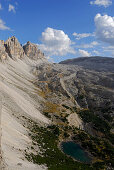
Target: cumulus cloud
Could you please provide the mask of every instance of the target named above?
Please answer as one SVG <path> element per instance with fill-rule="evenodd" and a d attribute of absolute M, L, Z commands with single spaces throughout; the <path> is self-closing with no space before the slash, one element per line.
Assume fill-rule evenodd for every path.
<path fill-rule="evenodd" d="M 101 14 L 97 14 L 95 17 L 94 22 L 95 20 L 96 29 L 96 33 L 95 33 L 97 38 L 102 41 L 111 44 L 109 45 L 114 45 L 114 17 L 109 16 L 107 15 L 101 16 Z"/>
<path fill-rule="evenodd" d="M 73 35 L 77 40 L 81 40 L 80 39 L 89 37 L 94 36 L 94 33 L 82 33 L 82 34 L 74 32 Z"/>
<path fill-rule="evenodd" d="M 90 4 L 93 5 L 104 6 L 105 8 L 111 5 L 112 3 L 112 1 L 110 0 L 93 0 L 95 1 L 90 1 Z"/>
<path fill-rule="evenodd" d="M 39 45 L 39 48 L 43 51 L 44 51 L 45 54 L 49 56 L 56 55 L 56 56 L 60 55 L 61 56 L 65 55 L 69 53 L 75 54 L 75 51 L 73 47 L 72 48 L 73 43 L 72 42 L 68 36 L 69 35 L 65 34 L 62 30 L 59 30 L 51 28 L 48 27 L 43 33 L 42 31 L 42 39 L 41 37 L 42 44 Z"/>
<path fill-rule="evenodd" d="M 78 50 L 80 57 L 90 57 L 91 55 L 88 51 L 80 49 Z"/>
<path fill-rule="evenodd" d="M 6 26 L 4 21 L 1 19 L 0 20 L 0 30 L 10 30 L 10 28 Z"/>
<path fill-rule="evenodd" d="M 16 11 L 15 10 L 15 6 L 14 6 L 10 4 L 9 3 L 9 7 L 8 11 L 11 12 L 11 11 L 15 13 Z"/>

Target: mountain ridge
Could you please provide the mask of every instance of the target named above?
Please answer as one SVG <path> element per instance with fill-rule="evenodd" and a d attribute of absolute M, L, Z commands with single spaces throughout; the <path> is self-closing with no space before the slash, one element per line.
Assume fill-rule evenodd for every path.
<path fill-rule="evenodd" d="M 30 58 L 34 60 L 37 60 L 43 58 L 45 58 L 44 53 L 41 52 L 37 45 L 32 43 L 29 41 L 23 46 L 19 43 L 18 39 L 14 36 L 11 37 L 7 39 L 9 40 L 3 41 L 4 40 L 0 40 L 0 55 L 1 53 L 0 59 L 3 60 L 7 59 L 9 57 L 14 59 L 19 58 L 24 58 L 26 55 L 29 59 Z"/>
<path fill-rule="evenodd" d="M 108 57 L 92 56 L 90 57 L 80 57 L 72 59 L 65 60 L 60 62 L 59 64 L 65 64 L 72 65 L 76 65 L 83 66 L 81 67 L 88 69 L 86 68 L 91 69 L 92 69 L 100 71 L 106 70 L 113 71 L 114 59 L 114 58 Z"/>

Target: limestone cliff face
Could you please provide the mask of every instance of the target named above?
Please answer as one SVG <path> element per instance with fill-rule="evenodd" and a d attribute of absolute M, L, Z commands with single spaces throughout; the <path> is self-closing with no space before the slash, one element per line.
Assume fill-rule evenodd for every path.
<path fill-rule="evenodd" d="M 44 53 L 41 52 L 37 45 L 32 43 L 29 40 L 26 45 L 22 46 L 19 42 L 17 38 L 14 36 L 10 37 L 12 38 L 7 38 L 9 39 L 5 42 L 2 40 L 0 40 L 0 60 L 4 61 L 5 60 L 9 57 L 15 60 L 18 59 L 24 59 L 22 58 L 27 57 L 33 60 L 43 59 L 45 58 Z"/>
<path fill-rule="evenodd" d="M 14 59 L 15 58 L 20 58 L 20 59 L 24 57 L 25 55 L 25 53 L 22 46 L 21 45 L 18 41 L 17 38 L 15 38 L 14 36 L 10 38 L 5 42 L 6 53 L 7 52 L 10 57 Z"/>
<path fill-rule="evenodd" d="M 0 40 L 0 60 L 2 61 L 7 59 L 8 55 L 5 50 L 4 41 L 2 40 Z"/>
<path fill-rule="evenodd" d="M 39 59 L 44 58 L 44 54 L 40 51 L 40 48 L 39 50 L 37 45 L 32 43 L 29 41 L 28 41 L 26 45 L 23 46 L 23 50 L 24 48 L 25 53 L 27 56 L 28 57 L 34 60 L 35 60 Z"/>

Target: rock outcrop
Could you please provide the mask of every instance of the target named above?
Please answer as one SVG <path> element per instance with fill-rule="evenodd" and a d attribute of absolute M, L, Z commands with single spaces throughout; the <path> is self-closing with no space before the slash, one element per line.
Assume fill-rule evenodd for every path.
<path fill-rule="evenodd" d="M 5 45 L 6 51 L 11 58 L 15 59 L 16 58 L 20 58 L 20 59 L 24 57 L 25 55 L 25 53 L 22 46 L 21 45 L 18 41 L 17 38 L 16 39 L 13 35 L 12 37 L 8 39 L 5 43 Z"/>
<path fill-rule="evenodd" d="M 7 38 L 9 39 L 5 42 L 2 40 L 0 40 L 0 60 L 2 61 L 7 59 L 7 57 L 9 57 L 15 60 L 16 59 L 24 59 L 22 58 L 27 57 L 33 60 L 43 59 L 45 58 L 44 53 L 41 52 L 37 45 L 32 43 L 29 41 L 25 44 L 27 45 L 22 46 L 19 42 L 17 38 L 14 36 L 10 37 L 12 38 Z"/>
<path fill-rule="evenodd" d="M 37 45 L 32 43 L 29 41 L 28 41 L 26 45 L 23 46 L 23 50 L 24 48 L 25 53 L 27 56 L 28 57 L 31 59 L 35 60 L 39 59 L 44 58 L 44 53 L 41 52 L 40 49 L 39 50 Z"/>
<path fill-rule="evenodd" d="M 7 59 L 8 55 L 5 50 L 4 41 L 2 40 L 0 40 L 0 60 L 3 61 Z"/>

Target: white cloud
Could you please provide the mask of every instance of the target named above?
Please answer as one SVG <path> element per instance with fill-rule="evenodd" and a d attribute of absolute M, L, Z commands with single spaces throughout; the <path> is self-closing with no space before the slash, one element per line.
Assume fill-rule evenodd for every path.
<path fill-rule="evenodd" d="M 104 46 L 106 47 L 102 47 L 105 51 L 108 50 L 114 50 L 114 46 Z"/>
<path fill-rule="evenodd" d="M 15 13 L 16 11 L 15 10 L 15 6 L 14 6 L 10 4 L 9 3 L 9 7 L 8 11 L 11 12 L 11 11 Z"/>
<path fill-rule="evenodd" d="M 96 33 L 95 33 L 97 38 L 102 41 L 111 44 L 109 45 L 114 45 L 114 17 L 109 16 L 107 15 L 101 16 L 101 14 L 97 14 L 95 17 L 94 22 L 95 20 L 96 29 Z"/>
<path fill-rule="evenodd" d="M 10 30 L 10 28 L 6 26 L 4 21 L 1 19 L 0 20 L 0 30 Z"/>
<path fill-rule="evenodd" d="M 96 50 L 93 50 L 93 54 L 98 55 L 100 55 L 100 52 Z"/>
<path fill-rule="evenodd" d="M 90 1 L 91 6 L 92 5 L 95 5 L 107 7 L 111 5 L 112 3 L 112 1 L 110 0 L 93 0 L 95 1 Z"/>
<path fill-rule="evenodd" d="M 3 9 L 1 3 L 0 6 L 0 10 L 2 10 Z"/>
<path fill-rule="evenodd" d="M 114 54 L 114 46 L 105 46 L 107 47 L 102 47 L 103 51 L 106 52 L 110 52 Z"/>
<path fill-rule="evenodd" d="M 89 37 L 94 36 L 94 33 L 84 33 L 80 34 L 79 32 L 79 34 L 75 32 L 74 31 L 73 35 L 77 40 L 81 40 L 80 39 Z"/>
<path fill-rule="evenodd" d="M 75 54 L 75 51 L 73 47 L 72 48 L 73 43 L 72 42 L 68 36 L 68 35 L 63 32 L 62 30 L 58 30 L 51 28 L 48 27 L 43 33 L 42 31 L 42 39 L 41 37 L 42 44 L 39 45 L 39 48 L 43 51 L 44 51 L 46 55 L 50 56 L 54 55 L 58 56 L 58 55 L 62 56 L 67 54 L 70 53 Z"/>
<path fill-rule="evenodd" d="M 81 58 L 82 57 L 90 57 L 92 55 L 87 51 L 79 49 L 78 51 Z"/>
<path fill-rule="evenodd" d="M 99 44 L 97 41 L 94 41 L 90 43 L 92 44 L 90 45 L 95 46 Z"/>
<path fill-rule="evenodd" d="M 85 44 L 77 45 L 74 47 L 81 48 L 94 48 L 94 47 L 99 45 L 100 44 L 96 41 L 94 41 L 88 44 Z"/>

